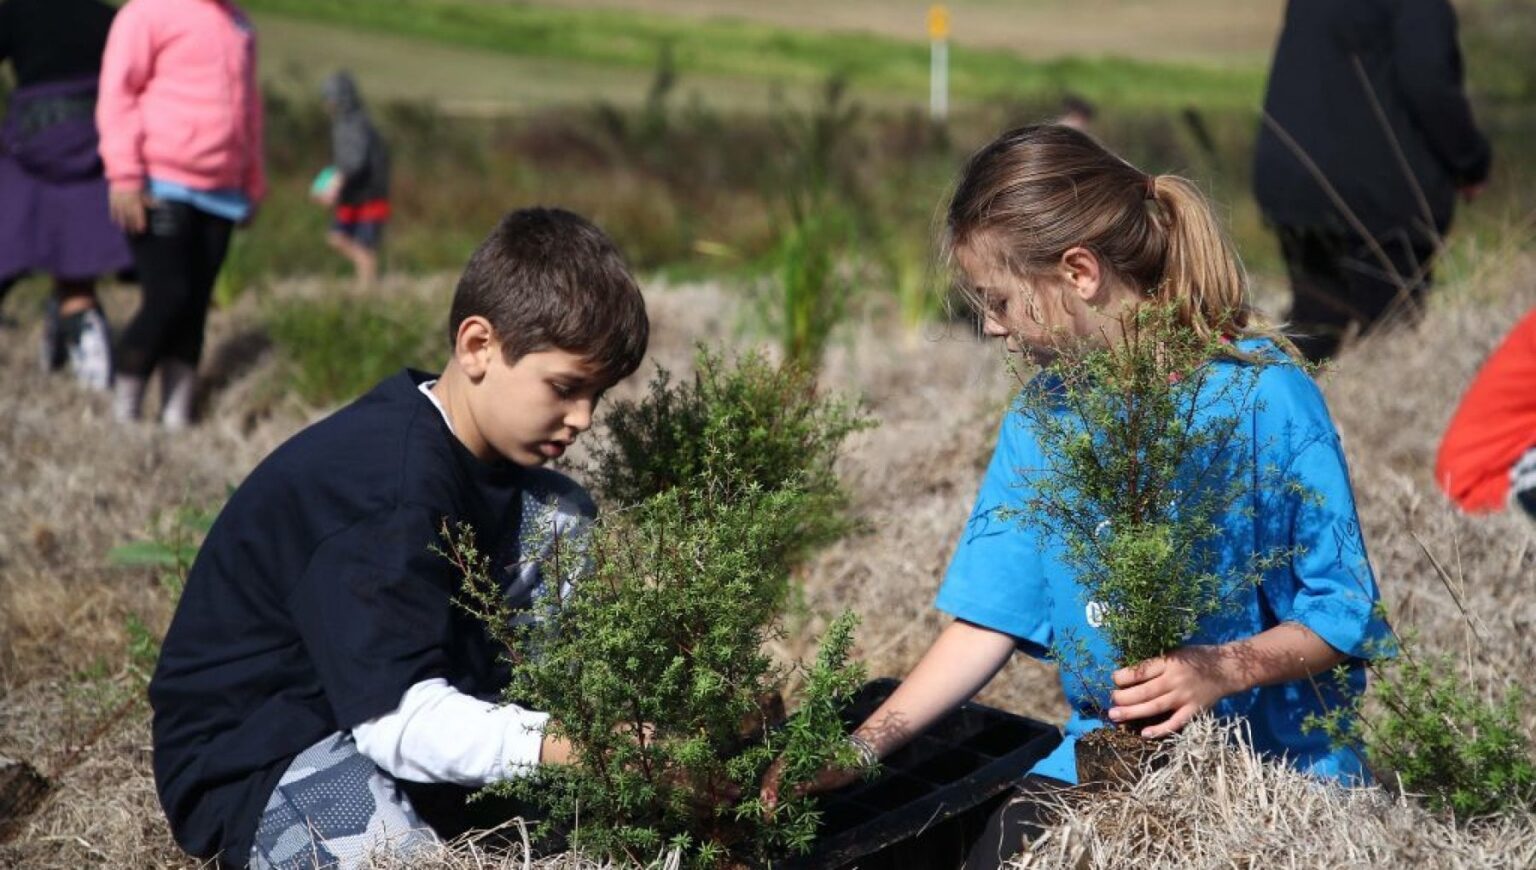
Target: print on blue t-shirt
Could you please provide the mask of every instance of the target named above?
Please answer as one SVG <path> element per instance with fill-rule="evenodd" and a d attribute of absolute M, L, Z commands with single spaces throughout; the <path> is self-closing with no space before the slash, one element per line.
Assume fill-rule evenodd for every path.
<path fill-rule="evenodd" d="M 1240 415 L 1236 466 L 1255 476 L 1245 504 L 1235 504 L 1221 519 L 1221 534 L 1214 542 L 1218 563 L 1241 573 L 1257 554 L 1285 551 L 1292 556 L 1263 573 L 1262 583 L 1234 588 L 1232 608 L 1204 622 L 1190 643 L 1215 644 L 1252 636 L 1286 621 L 1307 626 L 1338 651 L 1353 657 L 1343 687 L 1330 680 L 1299 681 L 1241 692 L 1216 704 L 1215 715 L 1246 719 L 1255 750 L 1284 759 L 1303 771 L 1344 781 L 1366 779 L 1367 773 L 1354 753 L 1333 747 L 1325 734 L 1302 732 L 1306 716 L 1331 710 L 1365 688 L 1362 657 L 1390 634 L 1375 608 L 1378 595 L 1361 536 L 1340 441 L 1315 383 L 1266 341 L 1242 343 L 1243 350 L 1275 360 L 1260 367 L 1226 359 L 1216 363 L 1207 388 L 1228 393 L 1237 405 L 1223 409 L 1219 401 L 1197 410 L 1197 415 Z M 1046 466 L 1026 416 L 1011 412 L 1003 420 L 998 443 L 935 604 L 958 619 L 1014 636 L 1022 650 L 1040 659 L 1055 659 L 1071 711 L 1062 745 L 1029 772 L 1076 783 L 1075 739 L 1103 724 L 1098 715 L 1108 709 L 1114 658 L 1100 630 L 1103 605 L 1086 599 L 1058 544 L 1031 528 L 1021 511 L 1030 499 L 1031 476 Z M 1227 389 L 1233 377 L 1253 380 L 1237 389 Z"/>

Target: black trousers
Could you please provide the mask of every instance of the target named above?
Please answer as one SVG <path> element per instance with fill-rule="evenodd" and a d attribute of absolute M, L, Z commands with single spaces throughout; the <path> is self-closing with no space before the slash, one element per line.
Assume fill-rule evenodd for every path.
<path fill-rule="evenodd" d="M 1424 301 L 1431 282 L 1430 266 L 1436 250 L 1432 244 L 1408 238 L 1406 234 L 1376 240 L 1376 246 L 1357 237 L 1324 230 L 1281 226 L 1277 230 L 1292 287 L 1292 306 L 1288 317 L 1297 347 L 1311 362 L 1322 362 L 1336 355 L 1346 330 L 1354 323 L 1363 335 L 1388 323 L 1414 324 L 1422 317 Z"/>
<path fill-rule="evenodd" d="M 1024 777 L 1005 801 L 993 811 L 979 837 L 971 842 L 962 866 L 963 870 L 997 870 L 1022 851 L 1028 842 L 1041 835 L 1052 822 L 1050 805 L 1046 799 L 1054 793 L 1073 788 L 1070 784 L 1053 778 L 1032 774 Z"/>
<path fill-rule="evenodd" d="M 201 357 L 207 315 L 214 285 L 228 250 L 233 223 L 180 202 L 162 202 L 148 209 L 146 231 L 129 237 L 142 289 L 141 307 L 123 333 L 117 353 L 117 370 L 128 375 L 147 377 L 163 359 L 172 359 L 196 366 Z"/>

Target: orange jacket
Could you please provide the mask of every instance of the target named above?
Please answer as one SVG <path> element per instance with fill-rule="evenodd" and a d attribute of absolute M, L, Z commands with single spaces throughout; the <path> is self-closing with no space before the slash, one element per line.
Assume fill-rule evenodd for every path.
<path fill-rule="evenodd" d="M 1512 330 L 1484 364 L 1465 393 L 1440 446 L 1436 462 L 1435 477 L 1441 488 L 1465 511 L 1477 513 L 1503 510 L 1508 497 L 1509 473 L 1515 462 L 1536 444 L 1536 309 L 1532 309 Z"/>

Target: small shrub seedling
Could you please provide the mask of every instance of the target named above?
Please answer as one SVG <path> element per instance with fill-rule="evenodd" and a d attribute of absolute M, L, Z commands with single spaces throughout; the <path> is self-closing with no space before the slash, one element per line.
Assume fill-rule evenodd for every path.
<path fill-rule="evenodd" d="M 710 480 L 711 496 L 730 500 L 752 487 L 768 492 L 792 489 L 797 492 L 791 528 L 785 532 L 783 560 L 788 564 L 850 530 L 845 495 L 833 467 L 845 438 L 874 424 L 852 403 L 822 394 L 812 370 L 792 363 L 774 365 L 758 353 L 748 353 L 728 364 L 723 357 L 702 347 L 696 353 L 696 374 L 690 381 L 674 382 L 668 371 L 659 369 L 643 399 L 615 402 L 606 413 L 604 431 L 584 472 L 601 502 L 612 507 L 634 506 L 662 492 L 693 489 L 695 481 Z"/>
<path fill-rule="evenodd" d="M 1230 611 L 1240 590 L 1258 584 L 1264 572 L 1292 554 L 1282 549 L 1255 554 L 1245 565 L 1223 565 L 1214 545 L 1226 515 L 1252 510 L 1246 497 L 1256 484 L 1283 486 L 1273 475 L 1243 471 L 1242 410 L 1265 360 L 1248 358 L 1220 373 L 1212 361 L 1238 355 L 1223 339 L 1179 327 L 1172 309 L 1146 304 L 1126 316 L 1123 337 L 1100 347 L 1078 347 L 1064 354 L 1026 387 L 1016 407 L 1039 445 L 1042 467 L 1019 470 L 1029 487 L 1020 509 L 1006 513 L 1047 544 L 1056 544 L 1082 590 L 1083 605 L 1093 604 L 1116 667 L 1129 666 L 1170 652 L 1192 639 L 1205 621 Z M 1069 636 L 1059 640 L 1053 652 L 1061 667 L 1088 683 L 1106 681 L 1108 672 L 1091 663 L 1086 640 Z M 1096 693 L 1110 686 L 1088 685 Z"/>
<path fill-rule="evenodd" d="M 1335 744 L 1363 753 L 1370 766 L 1381 776 L 1393 778 L 1407 792 L 1421 796 L 1433 811 L 1453 813 L 1458 820 L 1473 821 L 1498 813 L 1536 811 L 1536 764 L 1529 736 L 1521 724 L 1521 710 L 1525 700 L 1517 686 L 1503 692 L 1470 682 L 1450 656 L 1422 653 L 1415 638 L 1408 633 L 1377 644 L 1370 650 L 1370 690 L 1345 706 L 1308 719 L 1305 728 L 1326 732 Z M 1349 676 L 1341 670 L 1330 676 L 1341 683 Z"/>
<path fill-rule="evenodd" d="M 754 800 L 731 806 L 734 794 L 751 792 L 769 763 L 782 752 L 793 775 L 807 779 L 828 762 L 857 765 L 837 713 L 863 681 L 862 670 L 846 661 L 854 622 L 846 615 L 832 625 L 808 674 L 801 708 L 782 729 L 774 729 L 768 703 L 784 676 L 762 648 L 775 633 L 786 583 L 778 562 L 785 532 L 794 522 L 799 494 L 791 489 L 768 493 L 754 486 L 728 501 L 715 492 L 668 491 L 599 521 L 586 539 L 555 543 L 542 568 L 547 578 L 572 576 L 525 620 L 504 609 L 499 587 L 463 529 L 450 539 L 448 554 L 465 574 L 465 605 L 490 624 L 507 653 L 513 675 L 506 700 L 551 713 L 550 733 L 568 739 L 575 751 L 572 765 L 542 766 L 490 789 L 539 806 L 547 813 L 546 830 L 568 830 L 572 846 L 590 853 L 642 861 L 666 848 L 678 848 L 694 866 L 718 866 L 730 855 L 768 856 L 810 846 L 819 816 L 808 799 L 794 800 L 771 815 Z"/>
<path fill-rule="evenodd" d="M 107 554 L 107 561 L 114 566 L 157 568 L 159 585 L 173 603 L 180 598 L 193 562 L 221 506 L 206 508 L 187 504 L 155 518 L 153 525 L 155 530 L 149 537 L 113 547 Z M 139 692 L 147 685 L 159 658 L 161 633 L 152 630 L 137 614 L 129 614 L 124 627 L 128 636 L 127 669 Z"/>
<path fill-rule="evenodd" d="M 846 435 L 869 424 L 851 405 L 821 395 L 807 370 L 746 355 L 733 366 L 701 349 L 696 378 L 678 384 L 660 372 L 641 401 L 615 404 L 587 475 L 611 509 L 583 535 L 532 543 L 546 591 L 530 613 L 512 614 L 467 529 L 444 529 L 445 554 L 465 577 L 461 605 L 479 618 L 506 652 L 512 675 L 505 700 L 550 713 L 550 733 L 570 741 L 573 764 L 543 766 L 493 786 L 492 791 L 532 803 L 545 812 L 544 833 L 563 832 L 583 852 L 642 863 L 674 848 L 693 866 L 710 867 L 744 859 L 766 860 L 811 848 L 820 814 L 811 798 L 792 798 L 770 811 L 752 796 L 767 765 L 782 756 L 789 786 L 808 780 L 827 763 L 858 767 L 858 753 L 847 742 L 840 712 L 863 682 L 863 670 L 848 660 L 855 620 L 847 613 L 830 624 L 813 664 L 801 667 L 799 709 L 784 722 L 779 692 L 790 673 L 766 654 L 765 643 L 781 635 L 792 570 L 811 549 L 849 528 L 833 463 Z"/>

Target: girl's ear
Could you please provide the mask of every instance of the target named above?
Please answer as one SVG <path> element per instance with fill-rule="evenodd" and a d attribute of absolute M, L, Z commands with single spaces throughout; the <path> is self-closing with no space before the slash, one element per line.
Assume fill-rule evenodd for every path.
<path fill-rule="evenodd" d="M 1080 246 L 1069 249 L 1061 255 L 1062 276 L 1077 296 L 1087 303 L 1098 297 L 1104 285 L 1105 276 L 1099 258 L 1089 249 Z"/>
<path fill-rule="evenodd" d="M 477 381 L 484 376 L 491 363 L 492 355 L 500 352 L 491 326 L 486 318 L 476 315 L 464 319 L 457 330 L 454 351 L 455 360 L 471 381 Z"/>

